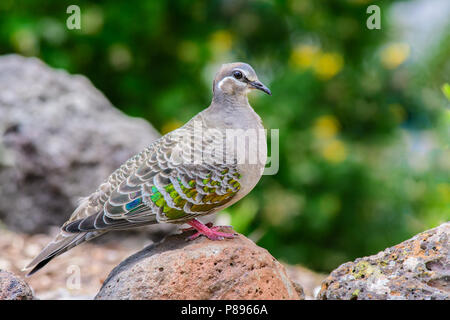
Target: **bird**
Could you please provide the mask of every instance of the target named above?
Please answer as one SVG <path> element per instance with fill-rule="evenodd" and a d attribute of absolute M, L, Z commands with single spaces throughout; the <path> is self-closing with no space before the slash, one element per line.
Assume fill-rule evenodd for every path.
<path fill-rule="evenodd" d="M 211 104 L 181 127 L 170 132 L 151 143 L 142 151 L 129 159 L 117 169 L 90 195 L 80 199 L 78 205 L 69 218 L 61 227 L 57 235 L 24 269 L 30 277 L 54 258 L 82 243 L 114 230 L 121 230 L 159 223 L 188 224 L 196 232 L 186 240 L 192 240 L 200 236 L 204 236 L 211 240 L 222 240 L 226 238 L 233 238 L 236 234 L 221 231 L 220 227 L 202 223 L 198 218 L 218 212 L 232 205 L 248 194 L 256 185 L 262 176 L 267 158 L 267 147 L 262 120 L 250 105 L 248 99 L 248 93 L 253 90 L 259 90 L 271 96 L 271 91 L 258 78 L 253 68 L 248 63 L 236 62 L 221 65 L 213 80 L 213 95 Z"/>

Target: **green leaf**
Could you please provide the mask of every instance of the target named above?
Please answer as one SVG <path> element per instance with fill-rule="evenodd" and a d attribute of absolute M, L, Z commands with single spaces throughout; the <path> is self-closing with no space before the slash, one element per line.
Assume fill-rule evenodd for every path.
<path fill-rule="evenodd" d="M 450 84 L 446 83 L 444 84 L 443 84 L 441 88 L 442 90 L 442 91 L 448 100 L 450 101 Z"/>

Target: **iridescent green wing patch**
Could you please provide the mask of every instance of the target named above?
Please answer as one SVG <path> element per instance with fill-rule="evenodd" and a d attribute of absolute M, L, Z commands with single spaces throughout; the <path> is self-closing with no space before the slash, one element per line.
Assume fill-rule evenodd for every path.
<path fill-rule="evenodd" d="M 237 173 L 231 175 L 228 169 L 222 171 L 218 174 L 208 173 L 202 177 L 188 177 L 184 176 L 171 179 L 171 183 L 167 184 L 163 188 L 154 186 L 151 187 L 151 191 L 149 198 L 153 205 L 160 209 L 161 216 L 165 221 L 178 220 L 188 216 L 205 214 L 225 204 L 233 198 L 236 193 L 240 190 L 240 185 L 239 180 L 242 176 Z"/>

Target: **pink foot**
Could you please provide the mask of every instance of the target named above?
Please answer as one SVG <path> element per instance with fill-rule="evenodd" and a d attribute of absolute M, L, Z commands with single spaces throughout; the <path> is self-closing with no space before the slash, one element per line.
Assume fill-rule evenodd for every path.
<path fill-rule="evenodd" d="M 206 236 L 208 239 L 213 240 L 221 240 L 225 238 L 234 238 L 236 234 L 234 233 L 226 233 L 218 231 L 221 227 L 222 226 L 217 226 L 211 227 L 213 223 L 205 225 L 196 219 L 193 219 L 187 223 L 192 226 L 193 229 L 197 230 L 197 232 L 191 236 L 188 237 L 187 240 L 193 240 L 197 238 L 202 235 Z"/>

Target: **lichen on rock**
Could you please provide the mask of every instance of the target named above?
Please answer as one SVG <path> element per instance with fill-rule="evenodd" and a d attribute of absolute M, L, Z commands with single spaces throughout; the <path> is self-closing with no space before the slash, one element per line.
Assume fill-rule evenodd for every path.
<path fill-rule="evenodd" d="M 372 256 L 357 259 L 353 262 L 345 263 L 331 273 L 324 281 L 318 299 L 440 299 L 450 300 L 450 266 L 449 257 L 450 223 L 448 222 L 436 228 L 421 233 L 406 241 Z"/>

